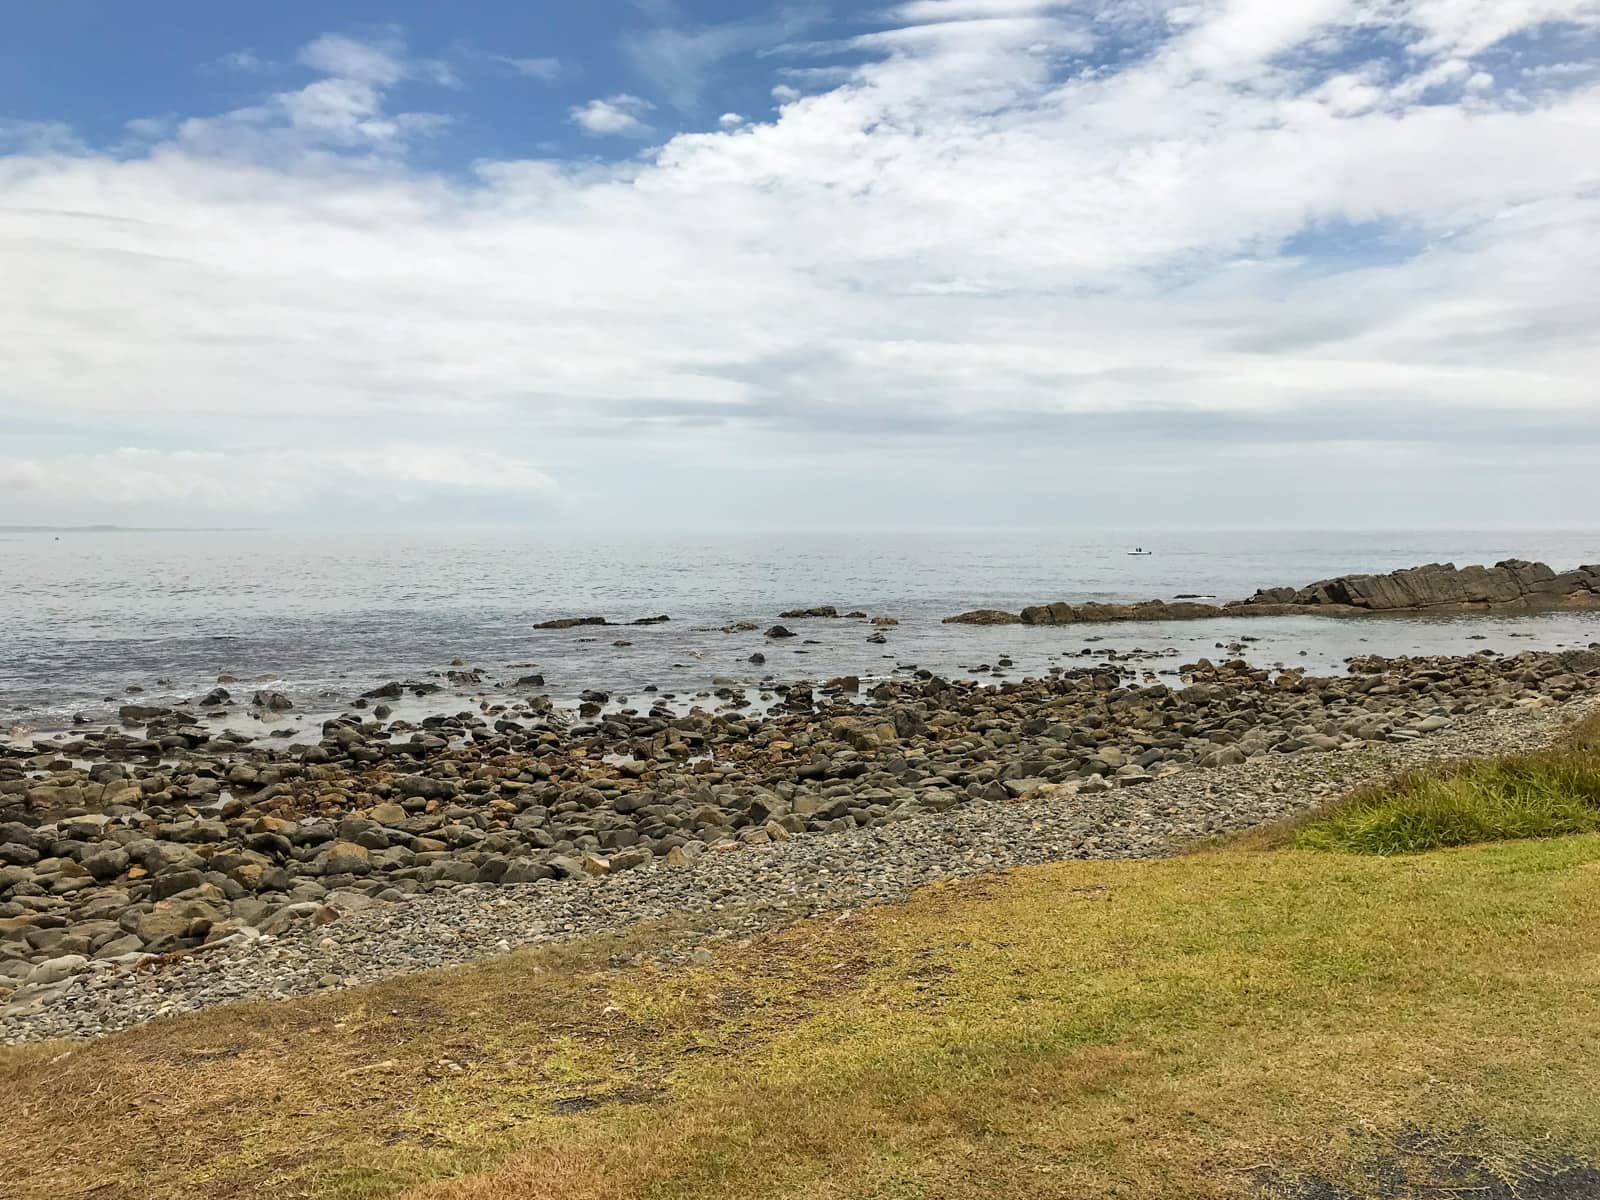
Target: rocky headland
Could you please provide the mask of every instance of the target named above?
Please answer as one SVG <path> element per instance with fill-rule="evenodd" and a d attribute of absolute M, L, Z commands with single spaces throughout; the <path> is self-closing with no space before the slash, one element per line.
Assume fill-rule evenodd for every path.
<path fill-rule="evenodd" d="M 1184 599 L 1146 601 L 1135 603 L 1054 603 L 1027 607 L 1017 614 L 992 609 L 976 610 L 947 618 L 945 623 L 989 625 L 997 624 L 1056 625 L 1128 621 L 1168 621 L 1230 617 L 1414 615 L 1444 615 L 1480 612 L 1535 612 L 1600 609 L 1600 565 L 1589 565 L 1558 573 L 1546 564 L 1512 559 L 1487 567 L 1435 563 L 1379 575 L 1365 574 L 1346 575 L 1298 587 L 1265 588 L 1248 597 L 1219 605 Z"/>
<path fill-rule="evenodd" d="M 1600 696 L 1600 648 L 1514 655 L 1352 660 L 1342 678 L 1200 660 L 1180 667 L 1180 680 L 1143 686 L 1106 665 L 991 686 L 933 678 L 773 685 L 780 702 L 769 715 L 743 714 L 731 693 L 716 712 L 635 711 L 570 713 L 541 696 L 482 703 L 476 711 L 386 722 L 382 707 L 327 719 L 316 741 L 273 747 L 211 734 L 184 708 L 127 713 L 129 728 L 82 732 L 50 744 L 0 751 L 0 1040 L 90 1032 L 217 1000 L 304 990 L 453 960 L 462 914 L 505 910 L 461 951 L 474 953 L 719 903 L 753 903 L 806 877 L 822 897 L 848 876 L 856 898 L 895 894 L 933 877 L 1048 857 L 1139 855 L 1273 818 L 1317 799 L 1285 782 L 1332 771 L 1306 763 L 1387 765 L 1436 740 L 1469 733 L 1473 749 L 1530 736 L 1528 719 Z M 378 931 L 342 966 L 333 924 Z M 784 871 L 743 871 L 744 852 L 782 858 Z M 1216 772 L 1224 787 L 1182 781 L 1190 772 Z M 368 694 L 396 699 L 407 687 L 395 681 Z"/>

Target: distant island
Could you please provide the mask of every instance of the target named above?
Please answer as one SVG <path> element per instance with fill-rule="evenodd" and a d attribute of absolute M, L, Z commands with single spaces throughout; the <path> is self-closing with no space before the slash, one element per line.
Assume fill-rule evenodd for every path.
<path fill-rule="evenodd" d="M 61 534 L 66 533 L 104 533 L 187 532 L 262 532 L 266 527 L 133 527 L 110 524 L 99 524 L 68 526 L 64 525 L 14 525 L 0 524 L 0 534 L 31 533 Z"/>

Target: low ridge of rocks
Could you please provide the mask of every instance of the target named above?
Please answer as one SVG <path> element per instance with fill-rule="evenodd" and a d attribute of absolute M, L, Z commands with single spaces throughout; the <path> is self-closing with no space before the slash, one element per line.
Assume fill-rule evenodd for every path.
<path fill-rule="evenodd" d="M 1510 559 L 1488 567 L 1434 563 L 1384 574 L 1346 575 L 1304 586 L 1260 589 L 1251 597 L 1218 605 L 1182 599 L 1121 604 L 1060 602 L 1024 608 L 1018 615 L 996 610 L 976 610 L 947 618 L 945 623 L 1053 625 L 1126 621 L 1160 621 L 1259 616 L 1312 615 L 1336 616 L 1438 614 L 1490 611 L 1521 612 L 1600 609 L 1600 565 L 1582 566 L 1559 574 L 1546 564 Z"/>
<path fill-rule="evenodd" d="M 1349 676 L 1332 678 L 1203 660 L 1180 667 L 1183 686 L 1130 684 L 1116 668 L 1094 667 L 992 687 L 931 677 L 863 686 L 859 679 L 779 686 L 775 713 L 622 711 L 575 718 L 539 697 L 411 723 L 348 714 L 325 722 L 318 742 L 271 748 L 212 737 L 185 712 L 169 710 L 139 735 L 99 736 L 0 757 L 0 1039 L 79 1028 L 60 1015 L 85 988 L 127 986 L 105 981 L 177 971 L 192 982 L 223 954 L 238 962 L 323 924 L 360 917 L 380 930 L 409 919 L 365 912 L 450 912 L 500 892 L 537 907 L 548 895 L 587 896 L 586 881 L 642 873 L 649 902 L 630 910 L 625 887 L 606 920 L 643 919 L 685 899 L 697 887 L 662 875 L 756 850 L 816 865 L 859 854 L 847 868 L 895 891 L 952 869 L 1076 853 L 1152 853 L 1171 836 L 1197 836 L 1266 819 L 1283 808 L 1225 794 L 1159 814 L 1130 832 L 1114 814 L 1150 811 L 1125 797 L 1192 770 L 1278 767 L 1392 752 L 1516 712 L 1584 700 L 1600 691 L 1600 652 L 1595 650 L 1351 661 Z M 993 850 L 993 815 L 1023 798 L 1050 799 L 1065 821 L 1017 848 Z M 580 913 L 552 926 L 543 909 L 519 916 L 522 941 L 590 926 Z M 373 971 L 441 962 L 435 953 L 371 946 Z M 770 877 L 734 888 L 748 900 L 774 885 Z M 873 861 L 881 834 L 901 857 Z"/>

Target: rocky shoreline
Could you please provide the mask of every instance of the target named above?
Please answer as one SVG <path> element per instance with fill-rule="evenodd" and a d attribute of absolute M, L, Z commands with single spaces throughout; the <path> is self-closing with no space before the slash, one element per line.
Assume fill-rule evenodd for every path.
<path fill-rule="evenodd" d="M 1488 567 L 1434 563 L 1380 575 L 1345 575 L 1303 586 L 1260 589 L 1250 597 L 1218 605 L 1183 597 L 1126 604 L 1060 602 L 1028 607 L 1016 614 L 994 609 L 974 610 L 944 619 L 947 624 L 995 625 L 1000 624 L 1057 625 L 1130 621 L 1171 621 L 1237 617 L 1415 615 L 1444 615 L 1486 612 L 1590 611 L 1600 608 L 1600 565 L 1581 566 L 1560 574 L 1546 564 L 1510 559 Z"/>
<path fill-rule="evenodd" d="M 222 999 L 304 991 L 725 902 L 758 909 L 897 895 L 929 879 L 1049 857 L 1159 853 L 1173 841 L 1241 828 L 1315 801 L 1295 780 L 1341 778 L 1449 747 L 1479 751 L 1545 733 L 1555 713 L 1600 693 L 1600 652 L 1352 660 L 1349 676 L 1333 678 L 1202 660 L 1180 667 L 1181 683 L 1132 685 L 1113 667 L 1088 668 L 989 687 L 925 677 L 902 681 L 774 685 L 781 702 L 768 716 L 742 714 L 732 693 L 719 712 L 603 712 L 600 696 L 577 718 L 538 696 L 416 722 L 383 720 L 399 682 L 372 690 L 376 706 L 328 720 L 317 743 L 270 747 L 210 737 L 187 711 L 144 713 L 144 732 L 98 736 L 0 759 L 0 1039 L 83 1034 Z M 497 935 L 449 934 L 463 913 Z M 340 957 L 356 930 L 365 949 Z M 1045 822 L 1019 830 L 1018 812 Z"/>

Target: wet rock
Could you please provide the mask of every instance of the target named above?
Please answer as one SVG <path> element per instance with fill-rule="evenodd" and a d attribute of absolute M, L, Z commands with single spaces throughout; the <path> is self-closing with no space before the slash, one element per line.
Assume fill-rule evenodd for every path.
<path fill-rule="evenodd" d="M 943 624 L 994 625 L 1005 625 L 1018 623 L 1023 619 L 1016 614 L 994 609 L 978 609 L 945 618 Z"/>
<path fill-rule="evenodd" d="M 136 704 L 127 704 L 119 707 L 118 716 L 124 722 L 132 724 L 143 724 L 163 717 L 169 714 L 171 710 L 161 707 Z"/>

